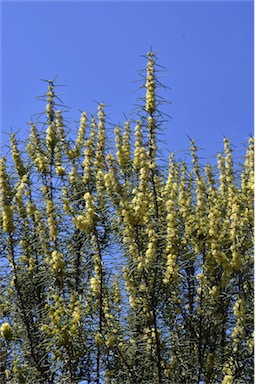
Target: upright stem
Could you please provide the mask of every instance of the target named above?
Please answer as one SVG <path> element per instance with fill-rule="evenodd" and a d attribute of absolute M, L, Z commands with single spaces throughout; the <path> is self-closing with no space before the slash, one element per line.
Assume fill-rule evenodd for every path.
<path fill-rule="evenodd" d="M 27 310 L 21 289 L 15 260 L 14 255 L 13 239 L 11 234 L 9 235 L 8 244 L 10 260 L 13 266 L 14 276 L 14 283 L 19 300 L 20 304 L 21 313 L 24 320 L 30 347 L 31 356 L 35 364 L 35 367 L 40 375 L 43 383 L 44 382 L 50 383 L 49 378 L 49 366 L 41 366 L 42 360 L 35 349 L 38 344 L 38 340 L 33 340 L 32 320 L 28 318 Z"/>
<path fill-rule="evenodd" d="M 100 283 L 99 304 L 99 324 L 98 328 L 100 335 L 102 335 L 103 325 L 103 314 L 104 316 L 103 309 L 103 277 L 102 258 L 102 254 L 101 247 L 96 229 L 94 231 L 94 235 L 96 239 L 96 245 L 99 258 L 100 262 L 100 269 L 99 273 L 100 279 Z M 99 384 L 100 382 L 100 378 L 101 352 L 101 348 L 102 347 L 98 346 L 97 353 L 97 359 L 96 374 L 97 372 L 96 383 Z"/>
<path fill-rule="evenodd" d="M 162 377 L 161 356 L 161 351 L 160 340 L 157 325 L 157 312 L 156 314 L 157 300 L 155 295 L 156 283 L 157 285 L 158 265 L 159 258 L 158 241 L 157 237 L 157 247 L 155 265 L 154 276 L 151 294 L 151 301 L 153 316 L 153 323 L 155 331 L 157 360 L 158 380 L 159 384 L 163 383 L 162 382 Z M 151 163 L 155 163 L 155 150 L 156 152 L 155 143 L 155 119 L 150 115 L 149 134 L 149 158 Z M 155 171 L 153 167 L 151 169 L 151 181 L 154 199 L 155 214 L 156 222 L 156 234 L 158 235 L 160 230 L 159 227 L 159 214 L 158 197 L 155 179 Z"/>

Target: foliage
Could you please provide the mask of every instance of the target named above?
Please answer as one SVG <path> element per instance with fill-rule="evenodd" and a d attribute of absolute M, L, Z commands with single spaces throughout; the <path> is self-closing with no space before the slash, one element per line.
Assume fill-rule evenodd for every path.
<path fill-rule="evenodd" d="M 191 139 L 191 163 L 175 159 L 174 153 L 170 157 L 168 170 L 159 160 L 158 137 L 163 118 L 159 108 L 164 100 L 159 97 L 159 89 L 157 57 L 149 51 L 144 85 L 145 95 L 136 122 L 128 121 L 114 128 L 115 149 L 106 134 L 107 119 L 103 103 L 99 103 L 97 115 L 90 117 L 82 111 L 76 141 L 72 139 L 63 111 L 57 108 L 58 99 L 54 83 L 50 80 L 46 96 L 46 108 L 41 122 L 32 123 L 25 151 L 21 152 L 15 135 L 11 134 L 10 142 L 12 165 L 3 157 L 0 164 L 1 219 L 1 283 L 0 300 L 1 322 L 0 352 L 1 356 L 0 383 L 111 383 L 115 384 L 156 383 L 251 383 L 253 371 L 253 252 L 253 218 L 254 140 L 250 137 L 243 165 L 235 166 L 229 140 L 224 138 L 224 150 L 217 158 L 217 166 L 200 164 L 196 143 Z"/>

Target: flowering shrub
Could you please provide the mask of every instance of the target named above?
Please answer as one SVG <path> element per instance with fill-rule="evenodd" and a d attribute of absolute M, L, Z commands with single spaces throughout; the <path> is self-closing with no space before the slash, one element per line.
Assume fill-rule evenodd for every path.
<path fill-rule="evenodd" d="M 17 139 L 13 133 L 10 139 L 12 166 L 4 156 L 0 163 L 1 228 L 0 235 L 1 258 L 0 323 L 0 383 L 89 383 L 173 383 L 250 383 L 253 376 L 253 236 L 254 138 L 249 139 L 244 163 L 237 167 L 229 139 L 224 139 L 224 148 L 217 158 L 217 166 L 201 164 L 196 143 L 191 139 L 190 152 L 192 163 L 176 160 L 174 154 L 170 154 L 168 170 L 164 168 L 159 158 L 157 135 L 162 122 L 160 105 L 157 57 L 149 51 L 144 87 L 145 96 L 136 120 L 127 121 L 114 127 L 115 147 L 110 141 L 107 130 L 108 125 L 104 104 L 99 104 L 97 114 L 91 118 L 82 111 L 76 138 L 69 134 L 62 111 L 57 108 L 54 82 L 50 81 L 46 96 L 45 120 L 41 130 L 39 122 L 32 122 L 26 147 L 21 150 Z"/>

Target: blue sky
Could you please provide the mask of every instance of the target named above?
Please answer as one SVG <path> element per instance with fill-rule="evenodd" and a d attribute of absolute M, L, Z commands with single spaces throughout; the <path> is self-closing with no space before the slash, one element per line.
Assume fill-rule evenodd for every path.
<path fill-rule="evenodd" d="M 69 120 L 79 120 L 79 110 L 95 113 L 97 106 L 93 100 L 102 101 L 108 106 L 106 111 L 112 123 L 124 122 L 124 114 L 130 116 L 137 97 L 143 96 L 141 92 L 133 93 L 139 84 L 132 82 L 139 79 L 138 70 L 146 67 L 146 61 L 141 56 L 151 48 L 159 53 L 157 62 L 169 70 L 160 81 L 172 89 L 164 94 L 172 103 L 164 109 L 172 118 L 164 127 L 165 149 L 177 152 L 184 150 L 188 144 L 187 135 L 198 140 L 198 145 L 206 149 L 201 155 L 210 156 L 220 150 L 223 137 L 229 137 L 238 150 L 253 131 L 253 1 L 238 1 L 112 1 L 79 1 L 46 1 L 42 2 L 2 1 L 1 76 L 2 132 L 19 131 L 22 136 L 29 128 L 27 124 L 31 119 L 31 115 L 44 110 L 44 104 L 34 99 L 45 92 L 47 84 L 39 80 L 57 77 L 56 83 L 67 85 L 58 89 L 65 104 L 71 108 L 67 115 Z M 6 135 L 2 133 L 2 139 L 6 140 Z"/>

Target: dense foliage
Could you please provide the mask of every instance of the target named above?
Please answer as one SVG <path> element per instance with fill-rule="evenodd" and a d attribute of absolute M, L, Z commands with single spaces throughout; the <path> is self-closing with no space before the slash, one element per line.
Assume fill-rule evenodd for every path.
<path fill-rule="evenodd" d="M 191 140 L 190 162 L 178 160 L 171 153 L 168 170 L 159 158 L 158 137 L 163 118 L 160 108 L 162 101 L 158 94 L 159 89 L 157 58 L 150 52 L 147 56 L 147 66 L 144 77 L 145 96 L 135 122 L 131 120 L 114 128 L 115 148 L 109 138 L 104 105 L 99 103 L 97 115 L 90 117 L 82 111 L 75 139 L 58 105 L 55 84 L 49 80 L 45 112 L 32 126 L 25 150 L 21 151 L 16 136 L 11 133 L 10 142 L 12 165 L 8 155 L 0 160 L 1 215 L 0 246 L 1 255 L 0 322 L 0 382 L 9 384 L 92 383 L 132 384 L 253 383 L 253 219 L 254 139 L 249 139 L 245 158 L 242 164 L 235 164 L 229 139 L 225 139 L 223 152 L 217 156 L 217 165 L 201 164 L 195 142 Z"/>

